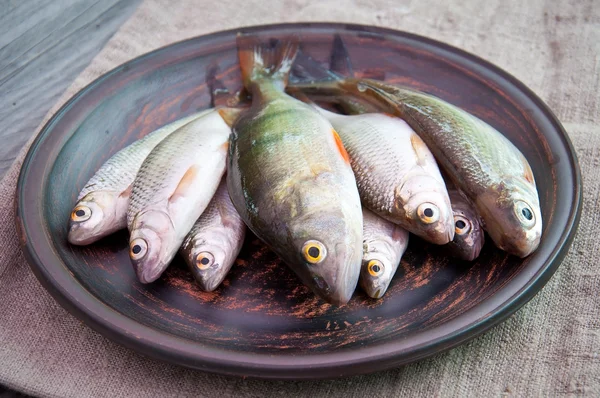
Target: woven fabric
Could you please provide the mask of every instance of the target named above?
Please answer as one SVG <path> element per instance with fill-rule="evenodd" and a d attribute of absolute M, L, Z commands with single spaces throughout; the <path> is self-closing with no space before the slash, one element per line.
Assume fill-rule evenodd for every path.
<path fill-rule="evenodd" d="M 600 396 L 600 266 L 600 245 L 596 244 L 600 231 L 600 99 L 600 7 L 592 0 L 508 2 L 500 0 L 478 1 L 351 1 L 347 2 L 291 0 L 275 2 L 222 0 L 217 3 L 205 1 L 177 2 L 146 0 L 54 106 L 47 119 L 77 91 L 103 73 L 136 56 L 172 42 L 215 31 L 256 24 L 322 20 L 368 24 L 409 31 L 448 43 L 487 59 L 516 76 L 547 102 L 566 128 L 577 150 L 584 178 L 584 207 L 579 231 L 570 252 L 551 281 L 531 302 L 501 325 L 473 341 L 451 351 L 406 367 L 364 376 L 317 382 L 271 382 L 220 376 L 194 371 L 148 359 L 105 339 L 74 318 L 53 300 L 33 276 L 20 249 L 14 221 L 15 184 L 25 152 L 25 148 L 0 185 L 0 383 L 34 395 L 67 397 L 226 396 L 249 397 L 290 395 L 306 397 L 469 396 Z"/>

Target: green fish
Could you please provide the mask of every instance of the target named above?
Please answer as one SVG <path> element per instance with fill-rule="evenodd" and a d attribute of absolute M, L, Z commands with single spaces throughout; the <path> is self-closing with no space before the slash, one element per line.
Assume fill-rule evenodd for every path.
<path fill-rule="evenodd" d="M 252 96 L 252 105 L 234 121 L 230 142 L 227 181 L 232 202 L 249 228 L 286 262 L 305 284 L 326 301 L 338 305 L 349 301 L 357 285 L 361 266 L 363 221 L 360 200 L 348 156 L 338 135 L 329 122 L 312 107 L 284 93 L 289 71 L 298 46 L 293 39 L 271 49 L 248 36 L 238 36 L 238 51 L 243 83 Z"/>
<path fill-rule="evenodd" d="M 368 101 L 383 111 L 402 118 L 411 126 L 432 152 L 441 168 L 446 172 L 452 181 L 474 204 L 490 237 L 499 248 L 520 257 L 526 257 L 538 247 L 542 231 L 542 220 L 539 198 L 532 169 L 523 154 L 502 134 L 485 122 L 463 110 L 436 97 L 408 88 L 370 79 L 342 78 L 330 72 L 328 81 L 299 84 L 294 87 L 315 98 L 333 100 L 349 96 Z"/>

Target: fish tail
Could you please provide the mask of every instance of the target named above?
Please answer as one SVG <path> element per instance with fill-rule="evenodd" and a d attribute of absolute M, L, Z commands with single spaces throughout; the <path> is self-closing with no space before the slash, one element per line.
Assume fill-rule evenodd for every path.
<path fill-rule="evenodd" d="M 354 77 L 354 72 L 351 60 L 350 59 L 349 52 L 340 34 L 335 34 L 330 58 L 330 70 L 338 74 L 348 77 Z"/>
<path fill-rule="evenodd" d="M 290 79 L 290 84 L 295 86 L 299 85 L 331 82 L 335 82 L 340 80 L 344 77 L 332 71 L 314 59 L 304 51 L 299 51 L 292 69 Z"/>
<path fill-rule="evenodd" d="M 252 35 L 238 34 L 237 39 L 238 54 L 244 87 L 249 90 L 256 80 L 266 79 L 270 81 L 279 82 L 285 87 L 287 84 L 290 71 L 298 50 L 298 38 L 294 36 L 288 38 L 282 41 L 272 41 L 268 43 L 261 42 L 257 37 Z"/>

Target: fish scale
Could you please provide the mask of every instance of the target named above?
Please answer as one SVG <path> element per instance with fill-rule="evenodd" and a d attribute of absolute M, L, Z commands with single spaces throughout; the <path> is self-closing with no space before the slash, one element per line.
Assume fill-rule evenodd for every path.
<path fill-rule="evenodd" d="M 526 257 L 538 248 L 541 238 L 543 225 L 539 197 L 531 167 L 521 152 L 504 135 L 482 120 L 459 108 L 436 97 L 410 89 L 371 79 L 344 78 L 329 74 L 327 81 L 296 85 L 306 94 L 314 94 L 322 98 L 337 98 L 348 95 L 364 100 L 405 120 L 425 142 L 449 177 L 474 204 L 484 227 L 498 247 L 520 257 Z"/>
<path fill-rule="evenodd" d="M 257 37 L 240 34 L 237 38 L 240 67 L 244 86 L 252 94 L 252 105 L 234 123 L 230 143 L 227 178 L 228 188 L 233 204 L 248 227 L 285 261 L 306 285 L 330 303 L 340 305 L 349 301 L 358 282 L 362 250 L 362 216 L 360 199 L 348 157 L 339 137 L 329 122 L 313 108 L 285 94 L 289 71 L 298 49 L 298 38 L 286 39 L 273 47 L 273 43 L 261 43 Z"/>
<path fill-rule="evenodd" d="M 237 211 L 231 202 L 225 183 L 222 183 L 213 197 L 209 205 L 192 228 L 183 243 L 182 248 L 198 242 L 196 240 L 196 235 L 200 232 L 208 229 L 214 226 L 221 226 L 226 223 L 231 219 L 237 220 L 241 220 Z"/>
<path fill-rule="evenodd" d="M 243 244 L 246 227 L 230 199 L 226 185 L 225 179 L 223 179 L 209 205 L 196 222 L 186 237 L 181 247 L 180 252 L 202 290 L 211 291 L 220 285 L 231 268 Z M 210 253 L 212 257 L 212 263 L 205 268 L 198 268 L 198 256 Z"/>
<path fill-rule="evenodd" d="M 205 148 L 209 149 L 216 142 L 222 144 L 226 142 L 228 134 L 195 134 L 196 125 L 192 123 L 172 134 L 156 146 L 154 150 L 147 156 L 140 168 L 134 183 L 127 215 L 128 225 L 131 226 L 134 217 L 143 208 L 157 204 L 165 203 L 176 189 L 180 181 L 188 169 L 194 162 L 194 157 Z M 200 119 L 196 119 L 198 124 L 203 123 L 207 113 Z M 209 117 L 221 118 L 216 112 Z M 223 129 L 219 131 L 227 131 Z"/>
<path fill-rule="evenodd" d="M 328 118 L 340 136 L 349 155 L 363 205 L 376 213 L 380 216 L 401 226 L 429 241 L 440 244 L 449 243 L 454 232 L 450 202 L 443 179 L 438 168 L 434 157 L 422 141 L 404 121 L 392 116 L 372 113 L 349 115 L 336 114 L 317 107 L 320 112 Z M 421 222 L 418 209 L 421 204 L 432 205 L 439 209 L 439 219 L 432 222 Z"/>
<path fill-rule="evenodd" d="M 144 161 L 134 180 L 127 215 L 127 226 L 130 232 L 130 257 L 139 280 L 143 283 L 150 283 L 157 279 L 168 266 L 196 221 L 208 205 L 215 192 L 224 173 L 226 165 L 227 143 L 231 130 L 221 117 L 218 111 L 214 110 L 178 129 L 156 146 Z"/>
<path fill-rule="evenodd" d="M 386 291 L 392 279 L 398 268 L 401 259 L 408 246 L 409 238 L 409 232 L 395 224 L 380 217 L 363 207 L 363 245 L 364 249 L 362 265 L 359 283 L 362 289 L 372 298 L 381 298 Z M 374 275 L 369 272 L 369 265 L 372 260 L 379 261 L 378 265 L 383 268 L 380 275 Z"/>
<path fill-rule="evenodd" d="M 204 112 L 200 112 L 178 120 L 162 127 L 154 131 L 117 152 L 110 159 L 106 161 L 88 182 L 78 195 L 78 201 L 91 192 L 102 190 L 118 192 L 122 192 L 126 190 L 134 180 L 139 169 L 144 160 L 156 145 L 160 143 L 164 138 L 180 127 L 201 116 Z"/>
<path fill-rule="evenodd" d="M 475 197 L 491 184 L 500 182 L 504 175 L 524 175 L 526 170 L 523 164 L 523 157 L 515 146 L 505 137 L 497 132 L 490 126 L 474 116 L 437 98 L 397 87 L 385 91 L 395 96 L 401 112 L 401 116 L 413 124 L 421 126 L 421 130 L 426 133 L 421 136 L 427 143 L 443 142 L 446 149 L 443 153 L 437 153 L 436 157 L 453 178 L 459 178 L 464 181 L 460 185 L 468 188 L 469 193 Z M 461 154 L 459 153 L 478 153 L 478 156 L 450 157 L 446 153 Z M 465 134 L 454 134 L 453 126 L 461 126 Z M 378 90 L 383 91 L 380 86 L 376 86 Z M 507 150 L 493 150 L 502 148 Z"/>

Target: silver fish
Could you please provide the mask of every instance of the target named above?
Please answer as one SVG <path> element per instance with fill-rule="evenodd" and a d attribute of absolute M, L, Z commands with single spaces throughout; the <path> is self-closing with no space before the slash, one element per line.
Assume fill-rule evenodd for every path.
<path fill-rule="evenodd" d="M 242 247 L 244 240 L 246 227 L 230 199 L 227 189 L 225 180 L 223 180 L 207 208 L 196 222 L 186 237 L 180 251 L 199 286 L 206 291 L 214 291 L 226 277 Z"/>
<path fill-rule="evenodd" d="M 428 148 L 407 123 L 398 118 L 382 114 L 368 113 L 350 116 L 337 114 L 318 108 L 328 119 L 339 134 L 349 155 L 363 205 L 382 217 L 433 243 L 445 244 L 451 241 L 454 235 L 454 225 L 451 206 L 445 184 L 434 158 Z"/>
<path fill-rule="evenodd" d="M 407 248 L 409 240 L 409 232 L 395 224 L 380 217 L 363 207 L 363 221 L 364 225 L 363 230 L 363 256 L 361 272 L 359 282 L 360 286 L 370 297 L 378 299 L 382 297 L 387 290 L 392 279 L 398 268 L 402 256 Z"/>
<path fill-rule="evenodd" d="M 204 211 L 214 194 L 225 171 L 228 138 L 231 131 L 218 112 L 214 110 L 180 128 L 156 146 L 144 161 L 134 181 L 127 213 L 127 222 L 130 233 L 130 257 L 139 280 L 143 283 L 149 283 L 157 279 L 167 267 L 195 222 Z"/>
<path fill-rule="evenodd" d="M 126 227 L 126 216 L 132 184 L 143 161 L 157 144 L 174 131 L 207 112 L 200 112 L 178 120 L 156 130 L 122 149 L 109 158 L 86 184 L 79 194 L 76 204 L 71 213 L 69 222 L 68 241 L 75 245 L 86 245 L 94 242 L 110 234 Z"/>

